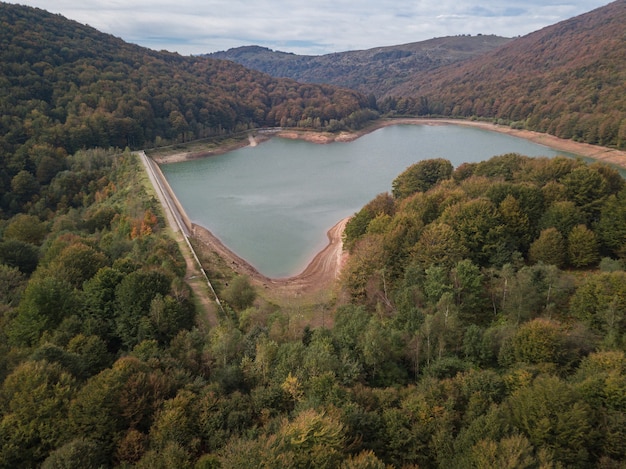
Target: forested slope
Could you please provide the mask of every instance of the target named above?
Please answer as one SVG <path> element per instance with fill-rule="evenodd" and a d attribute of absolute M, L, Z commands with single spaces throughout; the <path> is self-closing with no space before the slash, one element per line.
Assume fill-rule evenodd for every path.
<path fill-rule="evenodd" d="M 320 129 L 330 126 L 334 129 L 357 124 L 372 115 L 366 112 L 367 103 L 364 97 L 353 91 L 328 86 L 302 85 L 290 80 L 279 80 L 226 61 L 187 57 L 165 52 L 157 52 L 126 43 L 119 39 L 42 10 L 0 3 L 0 148 L 4 152 L 0 172 L 0 188 L 6 191 L 12 178 L 22 169 L 35 174 L 43 157 L 57 166 L 62 165 L 62 155 L 74 153 L 77 149 L 98 147 L 139 148 L 227 133 L 261 126 L 296 125 Z M 40 175 L 44 182 L 49 176 Z"/>
<path fill-rule="evenodd" d="M 286 77 L 308 83 L 323 83 L 352 88 L 366 94 L 372 94 L 379 98 L 389 94 L 389 91 L 403 84 L 417 73 L 435 69 L 444 65 L 471 59 L 506 44 L 511 39 L 490 35 L 479 35 L 475 36 L 459 35 L 400 45 L 381 47 L 365 50 L 340 52 L 318 56 L 305 56 L 271 50 L 267 48 L 256 46 L 246 46 L 206 55 L 210 57 L 231 60 L 252 69 L 262 71 L 276 77 Z"/>
<path fill-rule="evenodd" d="M 626 148 L 626 1 L 619 0 L 593 11 L 512 40 L 490 36 L 462 36 L 434 39 L 417 43 L 359 51 L 351 51 L 321 56 L 299 56 L 257 47 L 243 47 L 213 54 L 277 76 L 292 76 L 304 81 L 342 84 L 376 96 L 379 110 L 386 115 L 445 116 L 490 119 L 535 131 L 546 132 L 563 138 L 622 149 Z"/>
<path fill-rule="evenodd" d="M 507 155 L 453 169 L 446 160 L 424 160 L 396 178 L 392 194 L 381 194 L 360 211 L 346 229 L 346 244 L 351 254 L 341 282 L 343 290 L 327 317 L 326 327 L 296 327 L 302 308 L 268 303 L 241 277 L 216 284 L 226 311 L 212 330 L 195 317 L 190 293 L 183 280 L 184 264 L 175 244 L 163 234 L 158 205 L 143 189 L 140 167 L 132 155 L 89 151 L 69 157 L 69 169 L 53 179 L 83 181 L 49 220 L 21 214 L 3 224 L 0 245 L 0 467 L 329 467 L 500 467 L 617 468 L 626 460 L 625 419 L 626 365 L 625 182 L 612 168 L 563 158 L 549 159 Z"/>
<path fill-rule="evenodd" d="M 400 113 L 431 114 L 464 117 L 492 118 L 531 130 L 550 133 L 559 137 L 624 149 L 626 144 L 626 1 L 618 0 L 603 7 L 514 40 L 501 48 L 465 63 L 441 68 L 425 74 L 417 74 L 414 79 L 393 89 L 389 94 L 407 99 L 392 99 L 380 106 L 383 111 L 395 110 Z"/>

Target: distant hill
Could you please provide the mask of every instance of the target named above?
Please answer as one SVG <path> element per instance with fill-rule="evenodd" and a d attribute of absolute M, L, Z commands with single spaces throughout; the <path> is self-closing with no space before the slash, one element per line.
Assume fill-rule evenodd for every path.
<path fill-rule="evenodd" d="M 286 77 L 309 83 L 324 83 L 353 88 L 367 94 L 372 93 L 379 97 L 387 95 L 391 89 L 401 85 L 419 72 L 435 69 L 444 65 L 464 61 L 493 50 L 509 42 L 511 39 L 490 35 L 460 36 L 437 38 L 425 41 L 386 47 L 381 47 L 365 50 L 343 52 L 317 56 L 306 56 L 272 50 L 264 47 L 250 46 L 234 48 L 227 51 L 207 54 L 208 57 L 230 60 L 250 68 L 264 72 L 276 77 Z"/>
<path fill-rule="evenodd" d="M 340 128 L 349 115 L 351 125 L 363 117 L 357 113 L 367 108 L 367 99 L 357 92 L 325 85 L 302 85 L 292 80 L 275 78 L 227 61 L 197 57 L 184 57 L 174 53 L 159 52 L 126 43 L 120 39 L 43 10 L 0 2 L 0 148 L 12 152 L 20 147 L 45 144 L 71 152 L 84 147 L 144 147 L 166 142 L 177 142 L 261 126 L 296 125 L 319 128 L 327 127 Z"/>
<path fill-rule="evenodd" d="M 389 94 L 405 99 L 388 101 L 382 108 L 389 112 L 395 105 L 397 113 L 448 115 L 466 117 L 494 118 L 533 130 L 600 145 L 626 148 L 626 0 L 619 0 L 606 6 L 516 39 L 500 48 L 468 61 L 417 74 L 412 78 L 390 90 Z"/>

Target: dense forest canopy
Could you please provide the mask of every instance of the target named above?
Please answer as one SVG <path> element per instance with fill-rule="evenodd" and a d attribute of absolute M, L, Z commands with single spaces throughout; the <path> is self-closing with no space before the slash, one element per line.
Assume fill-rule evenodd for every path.
<path fill-rule="evenodd" d="M 626 460 L 625 420 L 626 364 L 626 183 L 612 167 L 564 158 L 532 158 L 511 154 L 453 168 L 445 159 L 423 160 L 396 177 L 391 194 L 380 194 L 355 215 L 346 228 L 345 241 L 350 253 L 334 303 L 318 306 L 332 310 L 324 327 L 294 328 L 293 319 L 304 310 L 269 302 L 243 277 L 216 277 L 216 286 L 225 306 L 218 325 L 210 328 L 196 312 L 193 295 L 184 282 L 185 264 L 177 245 L 163 231 L 164 219 L 133 154 L 90 150 L 68 157 L 68 169 L 51 180 L 53 187 L 70 177 L 83 182 L 45 220 L 23 212 L 2 224 L 0 243 L 0 403 L 0 467 L 137 467 L 193 468 L 216 467 L 499 467 L 580 467 L 617 468 Z"/>
<path fill-rule="evenodd" d="M 169 232 L 160 206 L 135 154 L 110 147 L 140 145 L 159 138 L 170 141 L 268 124 L 278 117 L 313 126 L 332 114 L 333 126 L 350 125 L 367 115 L 360 95 L 348 91 L 272 79 L 228 63 L 148 51 L 38 10 L 1 4 L 2 92 L 0 259 L 0 468 L 277 468 L 620 468 L 626 455 L 626 182 L 613 167 L 566 158 L 534 158 L 509 154 L 454 168 L 449 161 L 415 153 L 416 163 L 394 179 L 391 193 L 380 194 L 356 213 L 346 227 L 344 241 L 349 257 L 333 297 L 308 306 L 277 303 L 208 254 L 200 258 L 222 301 L 217 324 L 210 326 L 198 297 L 193 294 L 182 250 Z"/>
<path fill-rule="evenodd" d="M 588 143 L 626 149 L 626 42 L 625 37 L 626 1 L 619 0 L 598 9 L 514 40 L 498 49 L 461 64 L 443 67 L 427 73 L 419 74 L 389 92 L 390 98 L 380 105 L 381 111 L 425 115 L 441 115 L 498 119 L 515 126 Z"/>

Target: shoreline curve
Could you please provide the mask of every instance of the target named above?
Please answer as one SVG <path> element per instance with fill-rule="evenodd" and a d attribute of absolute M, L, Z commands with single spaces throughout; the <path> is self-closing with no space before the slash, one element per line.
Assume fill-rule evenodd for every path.
<path fill-rule="evenodd" d="M 296 294 L 311 293 L 323 290 L 331 286 L 338 277 L 347 259 L 348 253 L 343 251 L 343 244 L 342 237 L 346 224 L 351 217 L 345 217 L 327 231 L 328 243 L 321 251 L 317 253 L 301 272 L 293 276 L 277 278 L 271 278 L 261 273 L 252 265 L 229 248 L 207 228 L 193 223 L 191 235 L 205 247 L 214 252 L 233 270 L 240 275 L 246 275 L 256 284 L 286 293 Z"/>
<path fill-rule="evenodd" d="M 252 281 L 265 287 L 296 295 L 314 292 L 330 287 L 339 275 L 348 255 L 343 249 L 342 237 L 345 226 L 350 216 L 340 221 L 327 232 L 329 243 L 322 251 L 318 252 L 300 274 L 283 278 L 271 278 L 263 274 L 248 262 L 226 246 L 208 228 L 192 223 L 192 236 L 225 261 L 236 273 L 250 277 Z M 475 127 L 519 137 L 561 151 L 605 162 L 626 168 L 626 152 L 560 138 L 547 134 L 526 130 L 517 129 L 489 122 L 451 119 L 413 118 L 396 118 L 392 119 L 381 119 L 365 129 L 355 132 L 341 132 L 337 134 L 296 130 L 284 130 L 249 138 L 248 142 L 237 144 L 237 148 L 249 145 L 254 145 L 273 136 L 290 139 L 299 139 L 320 144 L 336 142 L 349 142 L 369 133 L 390 125 L 458 125 Z M 204 154 L 179 153 L 157 159 L 157 164 L 165 164 L 203 157 L 207 157 L 220 153 L 231 151 L 234 147 Z"/>

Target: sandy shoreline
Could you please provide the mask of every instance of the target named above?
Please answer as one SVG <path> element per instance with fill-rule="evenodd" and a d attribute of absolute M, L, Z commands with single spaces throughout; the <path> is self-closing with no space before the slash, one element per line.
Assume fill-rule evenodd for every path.
<path fill-rule="evenodd" d="M 211 251 L 216 253 L 234 271 L 240 275 L 246 275 L 258 286 L 272 290 L 282 296 L 296 296 L 315 293 L 330 288 L 340 273 L 347 256 L 343 249 L 342 235 L 346 224 L 349 218 L 345 218 L 340 221 L 327 232 L 329 242 L 325 248 L 317 254 L 301 273 L 291 277 L 281 278 L 271 278 L 262 274 L 244 259 L 239 256 L 222 243 L 211 231 L 199 225 L 194 224 L 192 236 Z"/>
<path fill-rule="evenodd" d="M 184 152 L 152 158 L 159 164 L 166 164 L 221 154 L 250 145 L 255 145 L 274 136 L 291 139 L 300 139 L 319 144 L 338 142 L 348 142 L 386 126 L 395 125 L 464 125 L 503 133 L 522 138 L 562 151 L 617 165 L 626 168 L 626 152 L 562 139 L 546 134 L 525 130 L 519 130 L 486 122 L 446 119 L 431 119 L 407 118 L 405 119 L 381 119 L 371 126 L 358 132 L 343 132 L 336 134 L 321 132 L 286 130 L 251 135 L 248 139 L 214 150 L 203 152 Z M 206 228 L 194 224 L 192 236 L 220 257 L 238 274 L 249 276 L 254 283 L 282 295 L 302 295 L 314 293 L 330 288 L 338 276 L 347 257 L 342 248 L 342 237 L 345 226 L 349 218 L 340 221 L 328 231 L 329 244 L 318 253 L 302 273 L 289 278 L 273 279 L 262 274 L 244 259 L 240 257 L 226 246 Z"/>

